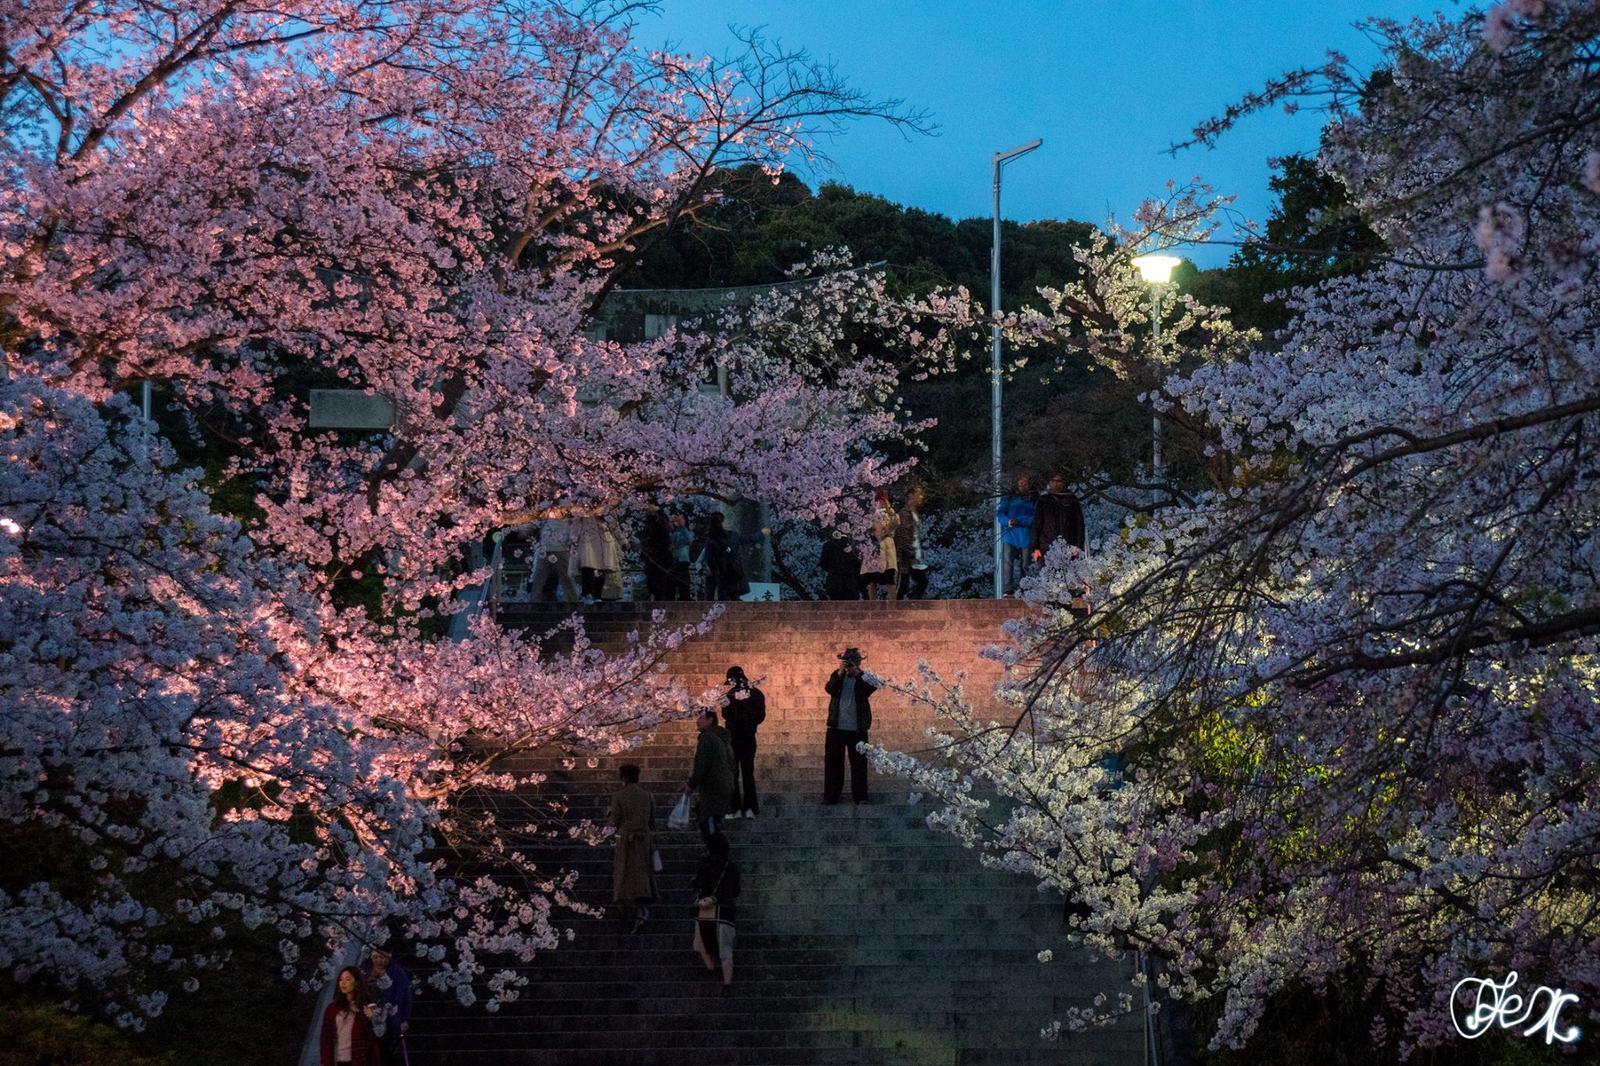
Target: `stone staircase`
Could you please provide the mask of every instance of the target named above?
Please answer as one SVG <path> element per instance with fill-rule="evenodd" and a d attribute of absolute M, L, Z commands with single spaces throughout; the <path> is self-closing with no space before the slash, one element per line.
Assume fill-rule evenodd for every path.
<path fill-rule="evenodd" d="M 644 932 L 629 936 L 616 918 L 570 920 L 576 940 L 528 966 L 530 988 L 495 1014 L 420 997 L 409 1043 L 414 1063 L 558 1066 L 1134 1066 L 1142 1060 L 1142 1034 L 1136 1018 L 1119 1027 L 1044 1041 L 1039 1030 L 1069 1008 L 1127 989 L 1128 964 L 1090 963 L 1065 941 L 1060 899 L 1015 876 L 986 870 L 950 836 L 929 830 L 902 781 L 874 775 L 868 805 L 820 806 L 826 679 L 842 646 L 860 645 L 870 671 L 909 678 L 922 658 L 946 674 L 968 668 L 973 696 L 985 694 L 999 667 L 976 658 L 976 648 L 1002 638 L 998 627 L 1015 605 L 990 601 L 917 602 L 732 604 L 711 634 L 679 648 L 669 666 L 692 693 L 718 684 L 729 665 L 740 664 L 768 696 L 757 761 L 762 816 L 727 824 L 742 877 L 733 998 L 719 998 L 720 981 L 705 972 L 691 950 L 690 883 L 701 849 L 694 830 L 657 834 L 666 869 L 658 880 L 662 895 Z M 693 723 L 674 722 L 625 759 L 641 764 L 644 785 L 656 796 L 661 825 L 687 775 L 694 745 Z M 553 751 L 527 760 L 571 797 L 572 815 L 602 817 L 620 759 L 603 759 L 595 769 Z M 873 742 L 906 750 L 925 748 L 928 713 L 887 692 L 874 697 Z M 601 906 L 609 903 L 611 851 L 604 847 L 562 852 L 560 864 L 580 871 L 579 898 Z M 587 607 L 586 625 L 596 644 L 616 644 L 648 620 L 649 604 Z M 501 619 L 544 632 L 565 616 L 565 608 L 544 604 Z M 667 605 L 670 622 L 697 620 L 705 604 Z M 1036 954 L 1048 946 L 1056 961 L 1041 965 Z"/>

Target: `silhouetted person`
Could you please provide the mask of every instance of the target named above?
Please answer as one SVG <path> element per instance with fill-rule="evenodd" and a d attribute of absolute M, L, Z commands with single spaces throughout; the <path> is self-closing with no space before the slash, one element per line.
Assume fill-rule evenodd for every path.
<path fill-rule="evenodd" d="M 691 550 L 694 540 L 693 531 L 688 528 L 687 519 L 681 514 L 673 514 L 670 520 L 670 542 L 673 556 L 672 571 L 673 599 L 688 601 L 693 599 L 691 584 Z"/>
<path fill-rule="evenodd" d="M 629 762 L 618 767 L 623 785 L 612 795 L 608 820 L 616 830 L 614 838 L 613 900 L 620 905 L 631 932 L 638 932 L 649 917 L 649 904 L 656 896 L 653 863 L 653 799 L 639 783 L 641 768 Z"/>
<path fill-rule="evenodd" d="M 650 505 L 641 529 L 640 548 L 648 599 L 655 601 L 674 600 L 674 561 L 671 526 L 667 515 L 654 505 Z"/>
<path fill-rule="evenodd" d="M 723 698 L 723 717 L 735 761 L 736 779 L 730 818 L 755 818 L 759 812 L 759 803 L 755 781 L 754 764 L 757 746 L 757 730 L 766 718 L 765 697 L 761 690 L 751 685 L 743 669 L 735 665 L 728 669 L 726 675 L 727 691 Z"/>
<path fill-rule="evenodd" d="M 723 982 L 721 994 L 726 997 L 732 994 L 736 902 L 741 890 L 740 871 L 731 858 L 731 847 L 726 836 L 719 831 L 708 838 L 706 855 L 702 859 L 694 880 L 695 904 L 695 929 L 693 946 L 708 972 L 717 973 L 719 961 Z"/>
<path fill-rule="evenodd" d="M 706 569 L 707 598 L 713 600 L 735 600 L 749 592 L 748 582 L 735 554 L 734 548 L 759 543 L 771 532 L 765 528 L 755 535 L 726 530 L 721 512 L 713 512 L 707 519 L 705 539 L 701 557 Z"/>
<path fill-rule="evenodd" d="M 855 547 L 842 531 L 835 529 L 823 545 L 819 565 L 825 576 L 826 598 L 830 600 L 855 600 L 861 597 L 861 563 Z"/>

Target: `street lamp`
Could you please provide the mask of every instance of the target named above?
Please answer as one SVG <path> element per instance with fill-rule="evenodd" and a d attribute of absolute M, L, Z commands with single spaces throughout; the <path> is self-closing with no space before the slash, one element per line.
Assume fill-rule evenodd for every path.
<path fill-rule="evenodd" d="M 991 477 L 994 505 L 993 555 L 995 599 L 1004 597 L 1003 551 L 1000 519 L 1002 468 L 1001 412 L 1002 408 L 1000 303 L 1001 227 L 1000 205 L 1002 168 L 1006 164 L 1040 147 L 1043 139 L 1037 139 L 1007 151 L 993 154 L 993 227 L 991 261 L 991 313 L 995 316 L 992 331 L 992 396 L 991 400 L 992 430 Z"/>
<path fill-rule="evenodd" d="M 1160 303 L 1162 290 L 1170 281 L 1173 270 L 1182 261 L 1177 257 L 1162 255 L 1138 256 L 1132 260 L 1142 279 L 1151 289 L 1153 342 L 1158 347 L 1161 335 Z M 1158 479 L 1163 473 L 1162 447 L 1162 428 L 1159 413 L 1152 413 L 1152 473 Z"/>

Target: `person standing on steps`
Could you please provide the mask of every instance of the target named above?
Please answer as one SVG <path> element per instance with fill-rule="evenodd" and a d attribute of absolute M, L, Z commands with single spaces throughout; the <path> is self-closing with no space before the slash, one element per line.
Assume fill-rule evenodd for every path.
<path fill-rule="evenodd" d="M 343 967 L 337 976 L 334 995 L 324 1012 L 319 1036 L 321 1066 L 380 1066 L 379 1041 L 384 1031 L 385 1021 L 377 1006 L 372 1003 L 360 973 L 355 967 Z"/>
<path fill-rule="evenodd" d="M 564 512 L 556 511 L 539 523 L 537 559 L 531 579 L 532 596 L 535 602 L 546 602 L 551 598 L 550 585 L 558 581 L 564 601 L 570 604 L 578 603 L 579 593 L 570 573 L 570 551 L 572 538 L 569 519 L 564 516 Z"/>
<path fill-rule="evenodd" d="M 646 504 L 646 514 L 640 534 L 640 552 L 648 598 L 653 601 L 667 601 L 675 598 L 674 557 L 670 519 L 657 504 Z"/>
<path fill-rule="evenodd" d="M 639 785 L 640 769 L 636 764 L 626 763 L 618 768 L 622 785 L 612 796 L 608 820 L 615 829 L 615 846 L 613 876 L 613 901 L 619 904 L 630 933 L 637 933 L 649 918 L 649 904 L 656 897 L 653 864 L 653 801 L 649 793 Z"/>
<path fill-rule="evenodd" d="M 708 840 L 721 829 L 722 823 L 732 807 L 735 785 L 734 757 L 728 732 L 716 723 L 716 712 L 710 708 L 703 708 L 696 717 L 699 732 L 691 777 L 687 787 L 697 795 L 698 803 L 696 815 L 702 838 Z"/>
<path fill-rule="evenodd" d="M 381 946 L 372 948 L 363 977 L 369 992 L 383 1016 L 383 1031 L 377 1042 L 381 1066 L 402 1066 L 407 1060 L 404 1042 L 413 1008 L 412 984 L 408 974 L 394 958 L 390 947 Z"/>
<path fill-rule="evenodd" d="M 752 820 L 760 812 L 754 773 L 754 763 L 757 745 L 757 730 L 766 718 L 765 697 L 761 690 L 751 684 L 742 667 L 735 665 L 727 670 L 725 683 L 728 690 L 723 699 L 723 720 L 728 733 L 735 762 L 736 780 L 729 819 L 743 818 Z"/>
<path fill-rule="evenodd" d="M 1031 535 L 1031 560 L 1038 565 L 1057 540 L 1066 540 L 1068 544 L 1081 551 L 1085 545 L 1085 526 L 1080 500 L 1068 489 L 1065 475 L 1056 472 L 1050 477 L 1046 492 L 1038 497 Z"/>
<path fill-rule="evenodd" d="M 838 657 L 841 665 L 832 672 L 825 686 L 829 699 L 825 747 L 824 786 L 823 804 L 833 805 L 839 801 L 843 786 L 844 760 L 849 757 L 852 799 L 857 806 L 868 802 L 866 756 L 857 749 L 858 744 L 867 742 L 871 723 L 870 697 L 878 686 L 862 669 L 863 655 L 856 647 L 848 647 Z"/>
<path fill-rule="evenodd" d="M 841 529 L 833 529 L 821 550 L 820 567 L 825 576 L 826 586 L 826 598 L 830 600 L 860 600 L 862 588 L 861 560 L 853 543 Z"/>
<path fill-rule="evenodd" d="M 1021 472 L 1016 478 L 1013 492 L 1000 498 L 997 517 L 1000 526 L 1003 554 L 1003 589 L 1009 595 L 1017 592 L 1023 575 L 1027 569 L 1032 541 L 1032 532 L 1037 506 L 1030 475 Z"/>
<path fill-rule="evenodd" d="M 617 550 L 618 543 L 604 516 L 597 511 L 574 518 L 570 529 L 571 543 L 570 558 L 579 571 L 582 599 L 586 604 L 598 602 L 603 598 L 608 573 L 620 567 Z"/>
<path fill-rule="evenodd" d="M 925 598 L 929 577 L 928 568 L 922 553 L 922 527 L 921 510 L 926 498 L 924 488 L 919 484 L 913 484 L 907 491 L 895 536 L 900 599 L 921 599 Z"/>
<path fill-rule="evenodd" d="M 707 838 L 707 851 L 701 862 L 694 881 L 695 903 L 695 928 L 693 945 L 707 971 L 716 974 L 719 961 L 723 981 L 721 995 L 726 998 L 732 994 L 735 905 L 741 889 L 740 872 L 731 859 L 731 848 L 727 837 L 718 831 Z"/>

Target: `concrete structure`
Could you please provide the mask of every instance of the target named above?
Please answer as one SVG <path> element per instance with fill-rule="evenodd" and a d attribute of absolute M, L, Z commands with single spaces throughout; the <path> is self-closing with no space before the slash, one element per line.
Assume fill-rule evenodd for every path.
<path fill-rule="evenodd" d="M 360 389 L 340 389 L 312 388 L 310 392 L 308 426 L 314 429 L 386 430 L 393 424 L 394 410 L 389 400 L 380 395 L 368 393 Z"/>

